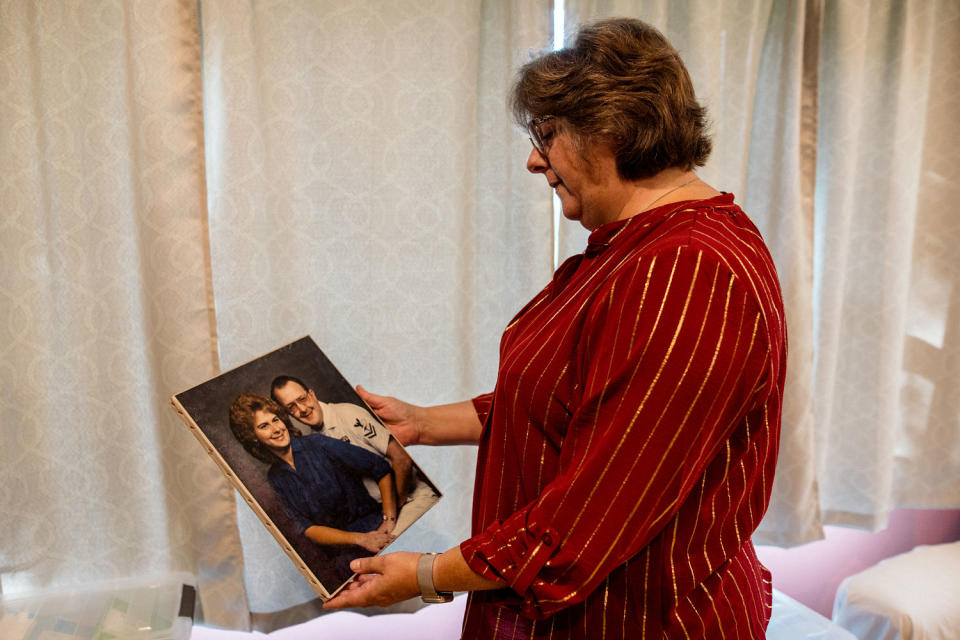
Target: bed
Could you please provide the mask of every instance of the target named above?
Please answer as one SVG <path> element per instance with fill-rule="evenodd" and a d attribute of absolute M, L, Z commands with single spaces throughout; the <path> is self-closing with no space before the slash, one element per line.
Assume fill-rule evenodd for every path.
<path fill-rule="evenodd" d="M 960 638 L 960 542 L 919 546 L 908 552 L 886 559 L 867 569 L 845 579 L 838 589 L 834 605 L 833 618 L 839 626 L 849 630 L 862 640 L 955 640 Z"/>
<path fill-rule="evenodd" d="M 269 633 L 225 631 L 202 626 L 193 626 L 191 640 L 251 640 L 255 639 L 280 640 L 314 640 L 319 637 L 328 640 L 354 640 L 366 638 L 389 638 L 393 640 L 454 640 L 460 637 L 460 627 L 466 600 L 466 595 L 458 595 L 452 604 L 426 606 L 413 614 L 390 614 L 370 617 L 349 611 L 326 614 L 308 622 Z M 767 640 L 857 640 L 854 635 L 781 592 L 774 590 L 772 619 L 767 632 Z"/>

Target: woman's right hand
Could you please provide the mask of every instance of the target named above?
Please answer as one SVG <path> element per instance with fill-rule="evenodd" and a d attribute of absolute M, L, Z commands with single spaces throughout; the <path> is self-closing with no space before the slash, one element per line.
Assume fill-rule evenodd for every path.
<path fill-rule="evenodd" d="M 359 534 L 357 544 L 372 553 L 376 553 L 384 548 L 395 539 L 395 536 L 380 530 L 373 531 Z"/>
<path fill-rule="evenodd" d="M 358 384 L 357 391 L 360 396 L 403 446 L 418 444 L 421 434 L 421 425 L 417 415 L 419 407 L 400 400 L 394 397 L 377 395 L 369 392 Z"/>

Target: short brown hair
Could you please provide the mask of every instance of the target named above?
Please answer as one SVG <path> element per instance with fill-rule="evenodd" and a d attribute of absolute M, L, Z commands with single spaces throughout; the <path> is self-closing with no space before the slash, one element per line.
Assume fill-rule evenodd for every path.
<path fill-rule="evenodd" d="M 599 138 L 611 144 L 620 177 L 629 181 L 652 176 L 667 168 L 692 169 L 705 163 L 712 145 L 706 131 L 706 112 L 697 101 L 689 75 L 677 52 L 657 29 L 639 20 L 618 18 L 595 22 L 580 29 L 572 46 L 540 56 L 521 68 L 512 92 L 511 107 L 517 123 L 525 126 L 531 118 L 553 116 L 570 132 L 578 148 L 582 149 L 582 139 Z"/>
<path fill-rule="evenodd" d="M 255 415 L 257 411 L 265 411 L 273 413 L 283 421 L 292 437 L 298 437 L 302 435 L 299 429 L 293 426 L 285 409 L 272 399 L 258 394 L 250 393 L 243 393 L 234 400 L 229 409 L 229 421 L 232 433 L 246 451 L 259 460 L 268 463 L 276 462 L 277 458 L 255 435 Z"/>

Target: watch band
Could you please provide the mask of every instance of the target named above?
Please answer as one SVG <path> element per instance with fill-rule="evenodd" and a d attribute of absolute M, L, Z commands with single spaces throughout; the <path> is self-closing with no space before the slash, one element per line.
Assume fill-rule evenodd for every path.
<path fill-rule="evenodd" d="M 420 556 L 417 566 L 417 580 L 421 593 L 421 599 L 427 603 L 445 603 L 453 600 L 453 594 L 449 591 L 442 591 L 438 592 L 435 588 L 433 578 L 433 566 L 436 559 L 436 554 L 432 553 L 425 553 Z"/>

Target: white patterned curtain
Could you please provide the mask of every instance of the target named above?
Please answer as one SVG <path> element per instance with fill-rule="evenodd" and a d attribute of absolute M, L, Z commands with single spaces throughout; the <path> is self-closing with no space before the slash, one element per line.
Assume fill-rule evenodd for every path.
<path fill-rule="evenodd" d="M 420 3 L 208 2 L 150 2 L 32 3 L 4 0 L 0 6 L 2 154 L 3 238 L 3 421 L 0 583 L 7 594 L 178 570 L 197 573 L 205 621 L 228 627 L 248 627 L 248 611 L 275 611 L 309 600 L 314 595 L 245 508 L 239 512 L 217 469 L 166 405 L 170 395 L 301 335 L 311 333 L 352 381 L 424 403 L 458 399 L 489 390 L 494 380 L 499 330 L 551 273 L 550 193 L 523 171 L 529 144 L 506 117 L 505 93 L 517 64 L 551 39 L 548 2 L 472 2 L 422 7 Z M 445 549 L 467 536 L 474 450 L 465 449 L 415 454 L 448 497 L 405 539 L 416 548 Z"/>
<path fill-rule="evenodd" d="M 208 621 L 228 627 L 248 624 L 234 503 L 226 482 L 168 406 L 168 397 L 216 373 L 208 269 L 202 134 L 200 44 L 195 1 L 181 0 L 101 0 L 81 2 L 0 1 L 0 319 L 0 585 L 6 595 L 134 577 L 148 580 L 184 570 L 197 576 L 201 605 Z"/>
<path fill-rule="evenodd" d="M 719 3 L 708 0 L 567 0 L 573 22 L 617 15 L 635 16 L 659 26 L 679 50 L 712 120 L 715 151 L 701 175 L 716 187 L 734 192 L 770 244 L 783 285 L 790 341 L 780 457 L 771 506 L 755 537 L 757 541 L 787 546 L 822 538 L 822 524 L 844 524 L 876 529 L 884 527 L 888 512 L 895 507 L 960 507 L 960 311 L 960 222 L 952 213 L 960 176 L 955 161 L 960 132 L 955 116 L 958 95 L 959 3 L 955 0 L 928 3 L 741 0 Z"/>
<path fill-rule="evenodd" d="M 960 173 L 958 169 L 960 82 L 960 2 L 943 0 L 927 2 L 825 2 L 821 66 L 820 123 L 817 178 L 816 414 L 818 421 L 818 475 L 824 521 L 877 530 L 885 526 L 889 510 L 898 506 L 948 508 L 960 507 L 960 219 L 955 210 L 960 198 Z"/>
<path fill-rule="evenodd" d="M 550 41 L 550 2 L 395 2 L 368 0 L 346 3 L 282 0 L 261 3 L 211 0 L 203 2 L 207 160 L 214 282 L 222 363 L 227 369 L 309 333 L 350 382 L 426 404 L 461 400 L 493 388 L 500 332 L 510 318 L 551 275 L 550 191 L 524 171 L 529 142 L 508 120 L 505 94 L 519 60 Z M 452 449 L 413 448 L 411 453 L 446 496 L 391 549 L 446 550 L 468 536 L 476 448 Z M 250 608 L 256 613 L 285 609 L 313 599 L 313 592 L 245 505 L 239 507 Z M 255 621 L 265 630 L 316 613 L 316 601 L 286 616 Z"/>

